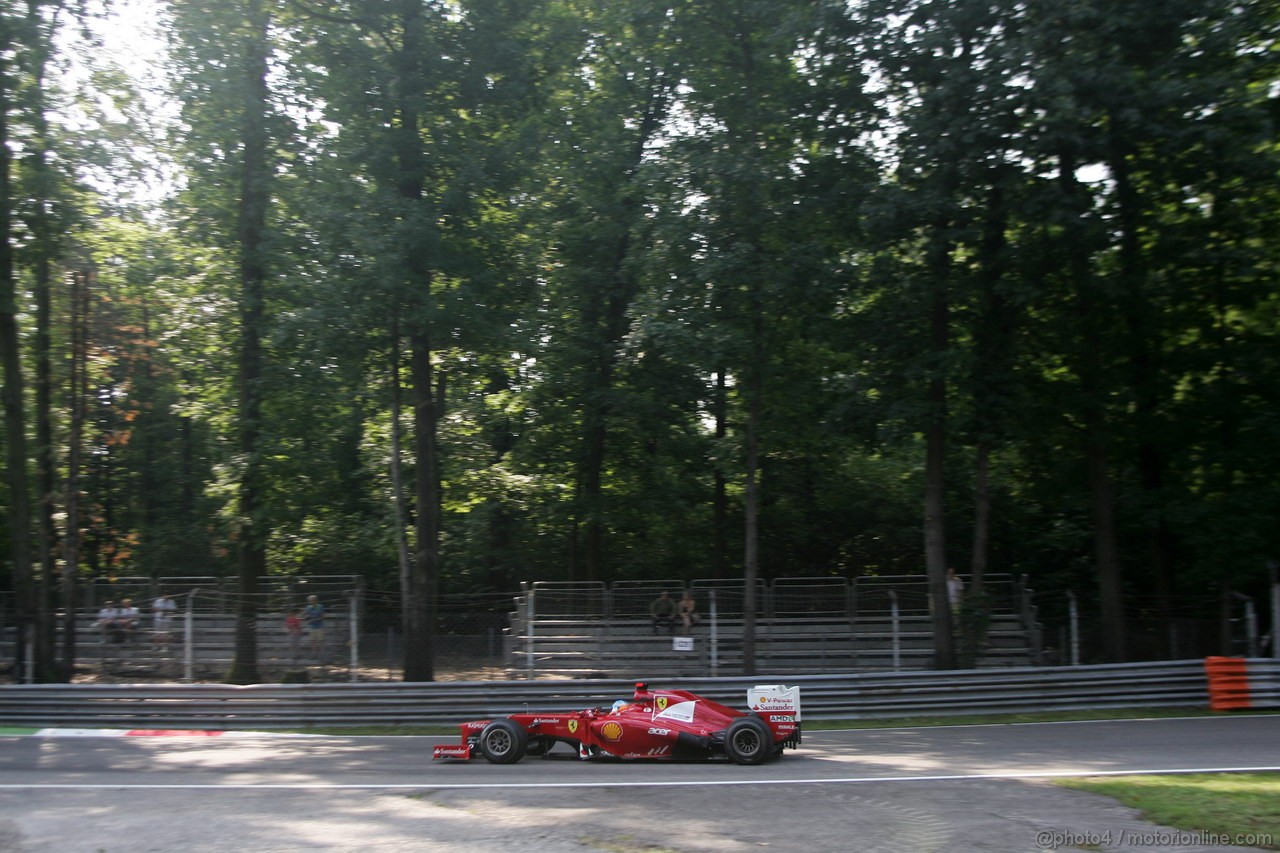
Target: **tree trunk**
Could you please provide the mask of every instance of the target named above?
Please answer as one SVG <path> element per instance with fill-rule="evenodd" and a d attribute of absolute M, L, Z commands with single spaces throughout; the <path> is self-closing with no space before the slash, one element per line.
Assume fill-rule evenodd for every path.
<path fill-rule="evenodd" d="M 36 251 L 34 285 L 36 299 L 36 430 L 37 550 L 39 570 L 38 598 L 34 636 L 33 679 L 37 684 L 59 681 L 56 662 L 56 629 L 53 604 L 54 591 L 57 586 L 55 560 L 57 544 L 55 515 L 56 466 L 53 435 L 52 410 L 53 388 L 51 350 L 52 301 L 47 222 L 39 222 L 33 227 L 42 246 Z M 42 213 L 37 219 L 46 219 Z"/>
<path fill-rule="evenodd" d="M 990 447 L 986 441 L 980 441 L 976 449 L 974 477 L 974 522 L 973 547 L 970 570 L 970 595 L 982 595 L 982 591 L 988 562 L 991 503 L 989 487 Z"/>
<path fill-rule="evenodd" d="M 66 511 L 61 597 L 64 619 L 62 634 L 61 669 L 66 681 L 72 677 L 77 656 L 76 609 L 78 605 L 78 588 L 77 583 L 80 548 L 80 485 L 83 439 L 87 400 L 87 367 L 91 273 L 87 268 L 74 272 L 72 279 L 71 308 L 70 422 L 68 441 L 67 472 L 65 505 Z"/>
<path fill-rule="evenodd" d="M 1152 309 L 1146 300 L 1147 276 L 1141 242 L 1141 204 L 1130 166 L 1128 145 L 1116 120 L 1113 116 L 1109 126 L 1109 167 L 1115 183 L 1115 195 L 1118 207 L 1120 307 L 1127 331 L 1127 362 L 1130 369 L 1139 479 L 1146 504 L 1146 534 L 1160 619 L 1166 624 L 1166 637 L 1173 629 L 1173 601 L 1176 589 L 1175 559 L 1177 544 L 1164 512 L 1165 460 L 1159 445 L 1160 427 L 1157 411 L 1160 397 L 1157 354 L 1153 348 Z"/>
<path fill-rule="evenodd" d="M 410 335 L 410 353 L 412 380 L 412 402 L 414 413 L 414 441 L 416 460 L 416 503 L 415 532 L 417 547 L 411 571 L 412 591 L 408 604 L 404 681 L 434 681 L 434 622 L 438 561 L 440 505 L 439 468 L 437 441 L 438 416 L 433 378 L 432 352 L 428 333 L 421 326 Z"/>
<path fill-rule="evenodd" d="M 634 275 L 626 267 L 631 251 L 633 222 L 642 212 L 640 201 L 635 194 L 635 178 L 650 140 L 659 131 L 667 113 L 666 78 L 655 69 L 650 69 L 647 96 L 636 134 L 617 177 L 620 200 L 616 215 L 619 236 L 602 271 L 603 288 L 590 293 L 584 324 L 599 334 L 585 396 L 584 429 L 584 461 L 580 477 L 585 528 L 583 561 L 584 579 L 590 582 L 603 580 L 605 513 L 603 495 L 603 476 L 607 460 L 609 420 L 613 410 L 612 396 L 618 349 L 627 331 L 628 313 L 637 287 Z"/>
<path fill-rule="evenodd" d="M 15 676 L 20 681 L 31 677 L 25 668 L 27 650 L 37 606 L 37 593 L 31 558 L 30 499 L 27 469 L 27 450 L 18 315 L 19 310 L 13 262 L 11 211 L 13 207 L 11 180 L 12 156 L 9 144 L 8 117 L 13 105 L 13 80 L 10 75 L 9 56 L 15 41 L 10 22 L 0 17 L 0 366 L 3 372 L 2 400 L 5 420 L 6 482 L 8 490 L 9 549 L 16 602 Z"/>
<path fill-rule="evenodd" d="M 1123 662 L 1127 657 L 1121 576 L 1114 520 L 1114 500 L 1110 477 L 1108 455 L 1105 442 L 1095 429 L 1091 435 L 1087 452 L 1087 462 L 1092 498 L 1096 564 L 1099 588 L 1103 657 L 1105 662 Z"/>
<path fill-rule="evenodd" d="M 1101 353 L 1102 340 L 1097 325 L 1097 306 L 1086 253 L 1088 248 L 1077 224 L 1065 233 L 1070 283 L 1078 296 L 1077 314 L 1080 325 L 1081 351 L 1075 368 L 1082 388 L 1081 420 L 1084 426 L 1084 452 L 1091 496 L 1096 575 L 1099 589 L 1102 646 L 1102 655 L 1105 661 L 1120 662 L 1126 658 L 1126 650 L 1122 582 L 1115 519 L 1115 510 L 1110 471 L 1105 400 L 1105 374 Z M 1075 179 L 1075 161 L 1068 153 L 1059 156 L 1059 180 L 1077 218 L 1085 215 L 1090 203 Z"/>
<path fill-rule="evenodd" d="M 934 645 L 934 664 L 936 669 L 952 669 L 956 667 L 954 629 L 947 584 L 946 534 L 944 509 L 947 400 L 946 355 L 950 342 L 949 328 L 950 316 L 947 282 L 949 277 L 950 249 L 938 236 L 939 244 L 932 249 L 929 267 L 933 290 L 929 316 L 933 371 L 927 390 L 928 420 L 925 429 L 926 451 L 924 493 L 924 516 L 925 556 L 929 593 L 932 604 L 932 621 Z"/>
<path fill-rule="evenodd" d="M 389 367 L 389 378 L 391 393 L 391 478 L 394 495 L 394 508 L 395 536 L 399 569 L 400 589 L 402 601 L 409 601 L 412 595 L 412 565 L 407 538 L 408 509 L 404 487 L 402 458 L 403 454 L 401 417 L 402 413 L 400 373 L 400 332 L 398 323 L 393 323 Z M 402 631 L 406 637 L 410 635 L 409 608 L 404 608 L 401 615 Z"/>
<path fill-rule="evenodd" d="M 45 77 L 49 47 L 41 18 L 39 4 L 28 3 L 28 28 L 32 35 L 30 112 L 33 129 L 30 161 L 35 179 L 29 224 L 32 238 L 33 283 L 36 305 L 35 351 L 36 393 L 36 470 L 37 550 L 39 569 L 38 596 L 34 635 L 33 680 L 42 683 L 58 681 L 53 597 L 56 581 L 55 557 L 57 544 L 55 513 L 56 466 L 53 433 L 52 320 L 52 259 L 57 249 L 50 217 L 55 182 L 50 163 L 49 139 L 45 100 Z"/>
<path fill-rule="evenodd" d="M 719 465 L 714 465 L 714 473 L 712 514 L 713 533 L 712 576 L 717 579 L 727 578 L 729 574 L 729 534 L 727 478 Z M 713 407 L 715 420 L 714 431 L 717 446 L 721 446 L 727 435 L 727 370 L 722 367 L 716 373 Z"/>
<path fill-rule="evenodd" d="M 981 296 L 975 343 L 976 355 L 973 381 L 976 442 L 974 481 L 975 500 L 973 546 L 970 581 L 966 599 L 981 609 L 986 609 L 984 584 L 989 558 L 991 503 L 989 485 L 992 448 L 1005 434 L 1008 407 L 1013 381 L 1010 372 L 1013 359 L 1011 339 L 1014 314 L 1002 290 L 1005 281 L 1008 217 L 1004 188 L 1004 169 L 993 169 L 979 256 Z M 973 641 L 986 641 L 984 636 Z"/>
<path fill-rule="evenodd" d="M 756 675 L 756 585 L 759 573 L 760 460 L 759 455 L 759 438 L 763 365 L 758 361 L 750 367 L 745 436 L 744 543 L 743 637 L 743 676 Z M 757 347 L 756 359 L 762 359 Z"/>
<path fill-rule="evenodd" d="M 261 343 L 265 313 L 265 241 L 269 173 L 266 116 L 268 108 L 267 60 L 269 15 L 260 0 L 250 0 L 246 11 L 250 28 L 246 45 L 242 140 L 243 144 L 238 222 L 241 338 L 239 380 L 239 449 L 245 464 L 238 495 L 238 599 L 234 657 L 228 679 L 232 683 L 260 683 L 257 640 L 258 599 L 260 580 L 267 571 L 266 548 L 270 532 L 263 517 L 263 464 L 259 446 L 261 437 L 263 352 Z"/>
<path fill-rule="evenodd" d="M 414 433 L 416 512 L 414 518 L 416 546 L 410 573 L 410 593 L 404 604 L 405 646 L 404 681 L 434 681 L 434 643 L 435 597 L 439 566 L 440 480 L 437 439 L 438 419 L 430 320 L 431 308 L 432 261 L 420 243 L 426 237 L 415 233 L 402 237 L 401 254 L 408 311 L 409 352 Z M 395 192 L 409 209 L 423 204 L 427 183 L 427 160 L 422 133 L 421 92 L 426 90 L 425 70 L 424 5 L 414 0 L 402 0 L 396 5 L 402 37 L 393 58 L 396 74 L 396 118 L 391 129 L 391 141 L 395 154 Z"/>

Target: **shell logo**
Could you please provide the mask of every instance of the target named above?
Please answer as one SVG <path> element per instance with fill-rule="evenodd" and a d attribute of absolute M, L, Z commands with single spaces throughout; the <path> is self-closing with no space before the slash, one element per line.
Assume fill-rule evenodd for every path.
<path fill-rule="evenodd" d="M 668 703 L 668 697 L 662 696 L 656 697 L 656 705 L 659 712 L 665 711 L 667 707 Z"/>
<path fill-rule="evenodd" d="M 619 741 L 623 734 L 623 728 L 621 724 L 615 721 L 611 721 L 604 724 L 600 729 L 600 735 L 605 739 L 614 742 Z"/>

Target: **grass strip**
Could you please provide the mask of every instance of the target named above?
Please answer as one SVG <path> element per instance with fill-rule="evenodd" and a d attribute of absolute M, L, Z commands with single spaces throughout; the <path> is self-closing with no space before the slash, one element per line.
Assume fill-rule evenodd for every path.
<path fill-rule="evenodd" d="M 1221 838 L 1227 843 L 1280 851 L 1280 773 L 1214 773 L 1108 777 L 1085 777 L 1056 780 L 1058 785 L 1073 789 L 1107 795 L 1142 813 L 1143 818 L 1154 823 L 1193 833 L 1208 833 Z"/>

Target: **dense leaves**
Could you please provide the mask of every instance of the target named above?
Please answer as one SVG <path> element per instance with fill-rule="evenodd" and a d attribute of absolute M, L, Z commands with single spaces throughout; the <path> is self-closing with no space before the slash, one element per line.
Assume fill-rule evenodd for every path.
<path fill-rule="evenodd" d="M 1130 635 L 1139 615 L 1167 624 L 1216 613 L 1219 599 L 1263 593 L 1278 542 L 1280 341 L 1277 14 L 1273 3 L 917 0 L 370 0 L 163 4 L 176 120 L 145 158 L 117 124 L 88 117 L 103 95 L 136 116 L 120 74 L 99 73 L 50 98 L 90 106 L 58 113 L 42 93 L 42 45 L 54 45 L 52 7 L 4 4 L 6 130 L 15 159 L 6 200 L 18 287 L 0 289 L 5 375 L 9 573 L 23 610 L 35 609 L 37 578 L 11 563 L 76 540 L 71 576 L 352 573 L 405 597 L 404 629 L 426 649 L 413 677 L 431 678 L 429 624 L 439 591 L 511 591 L 524 581 L 927 573 L 938 598 L 946 570 L 1025 573 L 1036 587 L 1077 591 L 1099 622 L 1098 658 L 1174 652 L 1135 645 Z M 35 531 L 34 484 L 62 507 L 83 493 L 75 530 Z M 129 192 L 145 164 L 173 162 L 173 191 L 156 206 Z M 24 408 L 18 358 L 53 389 L 45 432 Z M 18 328 L 49 285 L 46 346 Z M 943 607 L 936 651 L 940 666 L 957 659 Z M 55 272 L 90 285 L 86 316 Z M 88 340 L 70 369 L 59 366 L 81 327 Z M 89 386 L 77 400 L 66 392 L 81 361 Z M 54 453 L 52 470 L 27 443 L 27 430 Z"/>

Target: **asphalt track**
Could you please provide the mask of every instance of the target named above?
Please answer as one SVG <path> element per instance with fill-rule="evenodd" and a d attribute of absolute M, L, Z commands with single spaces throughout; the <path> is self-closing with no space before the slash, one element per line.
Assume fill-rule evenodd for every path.
<path fill-rule="evenodd" d="M 1241 850 L 1206 838 L 1155 827 L 1108 798 L 1062 789 L 1050 781 L 1061 776 L 1249 770 L 1280 771 L 1280 716 L 1225 717 L 806 732 L 801 748 L 764 767 L 741 767 L 725 762 L 580 762 L 567 748 L 511 766 L 431 762 L 431 747 L 443 738 L 321 737 L 0 737 L 0 853 L 138 853 L 142 851 L 497 851 L 804 851 L 836 851 Z"/>

